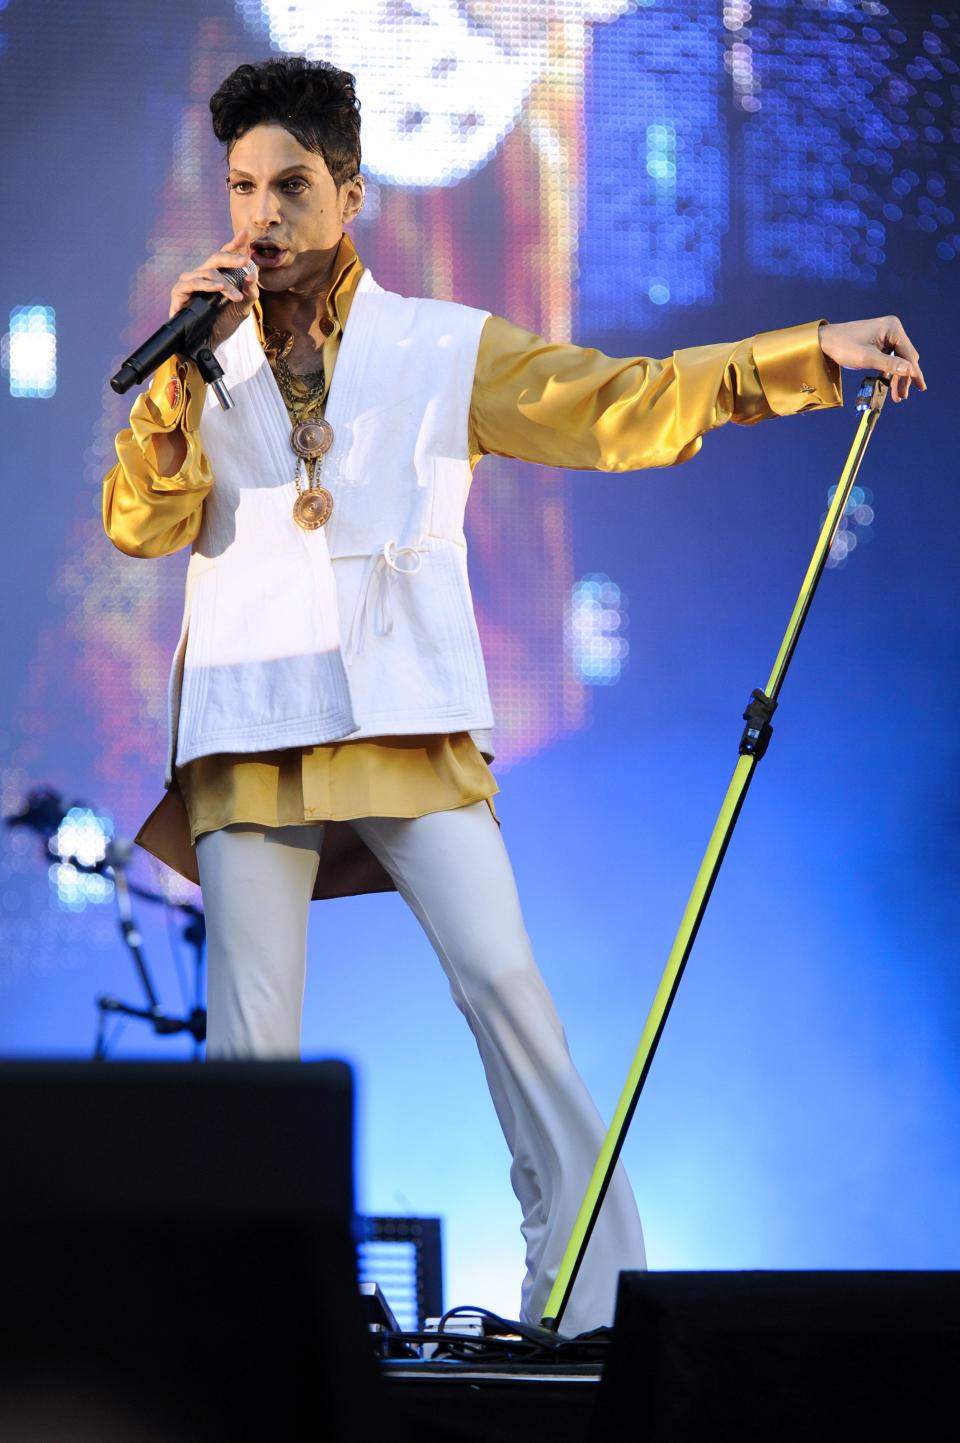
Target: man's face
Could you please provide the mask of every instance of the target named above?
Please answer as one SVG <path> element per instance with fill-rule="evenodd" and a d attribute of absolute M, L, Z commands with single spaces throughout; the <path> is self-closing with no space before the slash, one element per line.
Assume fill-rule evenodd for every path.
<path fill-rule="evenodd" d="M 289 132 L 277 124 L 260 124 L 235 141 L 229 155 L 228 184 L 231 216 L 235 231 L 247 227 L 253 256 L 259 268 L 259 285 L 262 291 L 310 290 L 312 284 L 325 275 L 340 240 L 344 223 L 354 218 L 362 202 L 362 185 L 348 181 L 337 187 L 322 156 L 303 147 Z M 275 253 L 258 248 L 258 240 L 276 248 Z"/>

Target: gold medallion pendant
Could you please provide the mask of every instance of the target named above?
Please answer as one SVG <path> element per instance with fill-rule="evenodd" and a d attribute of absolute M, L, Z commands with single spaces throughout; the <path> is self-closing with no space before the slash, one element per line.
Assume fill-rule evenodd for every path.
<path fill-rule="evenodd" d="M 324 525 L 332 514 L 334 503 L 332 493 L 321 485 L 314 483 L 316 472 L 323 456 L 330 450 L 334 437 L 333 427 L 321 417 L 297 422 L 293 427 L 290 438 L 291 445 L 298 458 L 297 472 L 294 478 L 298 493 L 293 508 L 294 521 L 303 529 L 314 530 Z M 305 468 L 308 473 L 308 486 L 301 491 L 300 473 L 301 462 L 305 462 Z"/>
<path fill-rule="evenodd" d="M 308 489 L 298 494 L 293 507 L 294 520 L 302 529 L 313 530 L 323 526 L 332 514 L 334 504 L 332 494 L 325 488 L 320 486 Z"/>
<path fill-rule="evenodd" d="M 325 525 L 335 508 L 332 493 L 320 484 L 314 484 L 322 459 L 330 449 L 334 440 L 333 426 L 323 417 L 318 415 L 305 420 L 304 412 L 319 404 L 325 395 L 325 376 L 321 373 L 319 381 L 307 388 L 301 379 L 298 384 L 301 391 L 306 390 L 306 395 L 297 395 L 298 388 L 288 370 L 282 349 L 276 354 L 275 375 L 293 424 L 289 442 L 298 459 L 293 482 L 298 493 L 292 507 L 294 522 L 304 530 L 313 531 Z M 303 490 L 301 473 L 305 470 L 307 484 Z"/>
<path fill-rule="evenodd" d="M 333 428 L 324 417 L 307 420 L 301 420 L 293 428 L 290 438 L 292 448 L 297 455 L 305 459 L 317 459 L 328 453 L 334 438 Z"/>

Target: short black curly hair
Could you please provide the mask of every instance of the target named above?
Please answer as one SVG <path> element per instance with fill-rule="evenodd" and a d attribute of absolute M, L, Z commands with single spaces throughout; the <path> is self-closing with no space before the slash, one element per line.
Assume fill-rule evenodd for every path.
<path fill-rule="evenodd" d="M 355 76 L 325 61 L 312 61 L 300 56 L 286 56 L 238 66 L 222 83 L 209 102 L 214 133 L 226 146 L 227 156 L 236 140 L 259 123 L 274 123 L 284 127 L 303 147 L 321 155 L 337 187 L 359 174 L 361 155 L 359 102 L 355 93 Z"/>

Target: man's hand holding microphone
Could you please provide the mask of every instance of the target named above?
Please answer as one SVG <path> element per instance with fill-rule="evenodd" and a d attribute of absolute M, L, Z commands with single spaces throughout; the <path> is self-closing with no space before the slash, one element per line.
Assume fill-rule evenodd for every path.
<path fill-rule="evenodd" d="M 212 351 L 237 329 L 259 295 L 257 267 L 248 250 L 248 232 L 243 228 L 224 247 L 196 269 L 182 274 L 173 287 L 168 321 L 134 352 L 111 379 L 111 387 L 121 394 L 145 380 L 173 355 L 191 352 L 200 336 L 206 336 L 206 346 Z M 216 314 L 211 328 L 211 313 Z"/>
<path fill-rule="evenodd" d="M 208 316 L 210 303 L 215 302 L 218 307 L 206 344 L 213 351 L 233 334 L 248 315 L 259 296 L 258 270 L 248 250 L 249 233 L 243 228 L 221 249 L 196 268 L 181 274 L 172 287 L 168 322 L 125 365 L 111 383 L 116 390 L 124 390 L 136 380 L 143 379 L 173 354 L 178 354 L 183 336 L 183 326 L 178 327 L 179 335 L 171 335 L 171 328 L 201 296 Z M 186 460 L 187 444 L 180 426 L 168 432 L 159 432 L 150 437 L 155 467 L 161 476 L 170 477 L 177 475 Z M 134 371 L 133 381 L 126 382 L 125 371 L 141 361 L 150 368 L 141 376 Z M 172 406 L 176 401 L 180 382 L 176 378 L 169 383 L 175 394 L 167 396 Z M 152 345 L 160 360 L 148 352 Z M 125 384 L 115 384 L 123 376 Z"/>
<path fill-rule="evenodd" d="M 172 320 L 200 292 L 221 292 L 227 301 L 218 311 L 207 345 L 214 351 L 233 333 L 250 313 L 254 302 L 259 298 L 258 271 L 249 250 L 249 232 L 245 227 L 235 234 L 230 242 L 195 269 L 181 274 L 172 288 L 169 315 Z M 239 286 L 222 272 L 240 269 L 246 271 Z"/>

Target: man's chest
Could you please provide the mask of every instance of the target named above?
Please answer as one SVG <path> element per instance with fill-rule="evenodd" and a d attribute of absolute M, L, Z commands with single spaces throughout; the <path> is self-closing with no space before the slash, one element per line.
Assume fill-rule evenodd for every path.
<path fill-rule="evenodd" d="M 320 372 L 324 367 L 324 344 L 318 345 L 311 336 L 295 336 L 285 358 L 287 369 L 295 376 L 310 377 Z"/>

